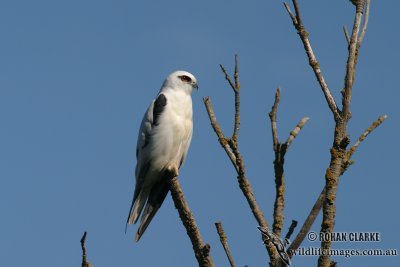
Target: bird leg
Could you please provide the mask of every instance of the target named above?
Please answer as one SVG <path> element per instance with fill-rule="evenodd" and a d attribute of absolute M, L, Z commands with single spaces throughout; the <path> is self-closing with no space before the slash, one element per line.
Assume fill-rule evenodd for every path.
<path fill-rule="evenodd" d="M 165 169 L 164 174 L 167 179 L 171 179 L 178 176 L 179 174 L 178 167 L 174 165 L 170 166 L 169 166 Z"/>

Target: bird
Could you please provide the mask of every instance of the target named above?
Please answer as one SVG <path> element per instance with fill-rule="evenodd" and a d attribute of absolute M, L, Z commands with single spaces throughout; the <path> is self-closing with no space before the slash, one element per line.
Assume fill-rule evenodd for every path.
<path fill-rule="evenodd" d="M 136 183 L 132 202 L 126 224 L 125 232 L 129 224 L 135 224 L 138 220 L 141 213 L 140 224 L 135 237 L 137 243 L 161 206 L 169 190 L 167 178 L 163 174 L 167 171 L 178 170 L 185 161 L 192 138 L 193 127 L 192 92 L 198 89 L 198 85 L 197 80 L 194 75 L 186 71 L 179 70 L 168 75 L 163 83 L 159 92 L 156 97 L 149 106 L 143 117 L 139 131 L 136 150 L 137 165 L 135 169 Z"/>

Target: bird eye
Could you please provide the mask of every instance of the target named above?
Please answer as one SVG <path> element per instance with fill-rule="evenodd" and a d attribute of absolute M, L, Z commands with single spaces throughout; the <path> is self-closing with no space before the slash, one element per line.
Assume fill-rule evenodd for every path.
<path fill-rule="evenodd" d="M 191 78 L 185 75 L 181 75 L 183 76 L 177 76 L 182 80 L 180 81 L 186 82 L 190 82 L 193 80 Z"/>

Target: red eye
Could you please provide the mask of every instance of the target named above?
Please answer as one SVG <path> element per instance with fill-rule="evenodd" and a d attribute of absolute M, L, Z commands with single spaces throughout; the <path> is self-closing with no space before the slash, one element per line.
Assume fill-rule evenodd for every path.
<path fill-rule="evenodd" d="M 190 82 L 193 80 L 191 78 L 185 75 L 181 75 L 183 76 L 177 76 L 182 80 L 180 81 L 186 82 Z"/>

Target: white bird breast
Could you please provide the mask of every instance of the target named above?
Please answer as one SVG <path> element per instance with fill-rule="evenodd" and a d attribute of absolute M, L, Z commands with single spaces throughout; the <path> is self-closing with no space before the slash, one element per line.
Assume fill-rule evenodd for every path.
<path fill-rule="evenodd" d="M 171 92 L 167 91 L 162 93 L 167 97 L 167 104 L 164 111 L 159 118 L 159 124 L 155 128 L 152 134 L 152 140 L 150 148 L 149 146 L 150 157 L 152 160 L 152 167 L 159 170 L 166 168 L 179 168 L 181 161 L 185 158 L 191 141 L 193 128 L 192 113 L 192 102 L 191 95 L 183 91 L 175 91 Z"/>

